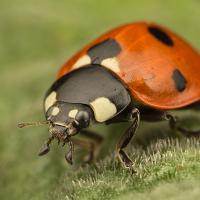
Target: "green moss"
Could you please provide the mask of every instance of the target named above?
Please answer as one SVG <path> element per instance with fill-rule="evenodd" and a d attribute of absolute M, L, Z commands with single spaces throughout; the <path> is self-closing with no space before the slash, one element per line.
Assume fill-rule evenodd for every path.
<path fill-rule="evenodd" d="M 179 185 L 180 183 L 184 186 L 180 186 L 175 189 L 180 194 L 184 188 L 186 182 L 194 183 L 194 188 L 191 185 L 187 189 L 191 194 L 193 189 L 195 189 L 196 193 L 200 194 L 200 190 L 197 190 L 196 183 L 200 181 L 200 166 L 199 168 L 200 158 L 199 141 L 195 140 L 162 140 L 151 144 L 146 150 L 130 149 L 129 152 L 134 152 L 132 155 L 137 173 L 132 175 L 127 171 L 121 168 L 120 164 L 112 161 L 114 160 L 110 157 L 93 166 L 89 166 L 86 168 L 77 170 L 73 175 L 67 174 L 62 180 L 61 186 L 52 194 L 59 199 L 83 199 L 120 199 L 122 198 L 127 199 L 131 197 L 137 196 L 142 199 L 146 195 L 151 192 L 152 194 L 152 198 L 157 196 L 163 196 L 162 191 L 169 194 L 172 186 L 167 189 L 162 185 Z M 182 183 L 183 179 L 188 181 Z M 66 183 L 72 182 L 70 186 Z"/>

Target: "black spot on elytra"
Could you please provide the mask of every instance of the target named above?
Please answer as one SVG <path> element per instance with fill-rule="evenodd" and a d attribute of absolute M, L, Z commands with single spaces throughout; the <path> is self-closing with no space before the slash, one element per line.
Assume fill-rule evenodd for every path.
<path fill-rule="evenodd" d="M 113 39 L 107 39 L 102 42 L 95 45 L 89 49 L 87 53 L 90 57 L 92 61 L 92 63 L 96 64 L 100 64 L 102 60 L 106 59 L 107 58 L 115 57 L 116 56 L 121 52 L 121 48 L 117 41 Z"/>
<path fill-rule="evenodd" d="M 149 28 L 148 26 L 148 31 L 156 38 L 163 43 L 169 46 L 173 46 L 174 44 L 173 40 L 172 39 L 168 34 L 159 28 L 158 27 L 150 26 Z"/>
<path fill-rule="evenodd" d="M 178 69 L 176 69 L 173 71 L 172 78 L 173 79 L 175 83 L 176 89 L 180 92 L 184 91 L 184 90 L 186 87 L 187 82 L 183 75 L 182 74 Z"/>

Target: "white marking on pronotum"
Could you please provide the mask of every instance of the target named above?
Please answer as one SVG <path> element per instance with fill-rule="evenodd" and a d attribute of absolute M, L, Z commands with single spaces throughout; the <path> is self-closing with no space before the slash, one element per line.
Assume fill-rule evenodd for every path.
<path fill-rule="evenodd" d="M 75 63 L 72 68 L 75 69 L 82 67 L 85 65 L 91 64 L 91 58 L 87 55 L 83 55 L 85 56 L 80 57 Z"/>
<path fill-rule="evenodd" d="M 71 118 L 75 118 L 75 117 L 78 112 L 78 110 L 76 109 L 71 110 L 68 114 L 69 117 Z"/>
<path fill-rule="evenodd" d="M 60 111 L 58 107 L 56 106 L 57 107 L 53 107 L 53 109 L 51 113 L 51 115 L 56 116 L 59 112 Z"/>
<path fill-rule="evenodd" d="M 45 100 L 45 110 L 47 111 L 49 108 L 50 107 L 56 102 L 56 92 L 54 91 L 51 93 L 50 94 Z"/>
<path fill-rule="evenodd" d="M 115 104 L 112 103 L 108 98 L 104 97 L 100 97 L 96 99 L 92 102 L 90 102 L 90 104 L 94 112 L 95 117 L 96 121 L 101 122 L 103 122 L 115 115 L 117 112 L 117 110 Z"/>
<path fill-rule="evenodd" d="M 119 63 L 116 57 L 112 57 L 114 58 L 109 58 L 102 60 L 101 65 L 115 72 L 115 73 L 119 73 L 120 71 Z"/>

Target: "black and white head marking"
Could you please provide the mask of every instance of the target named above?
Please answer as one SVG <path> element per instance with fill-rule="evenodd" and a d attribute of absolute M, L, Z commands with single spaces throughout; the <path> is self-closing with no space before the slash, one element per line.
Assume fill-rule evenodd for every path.
<path fill-rule="evenodd" d="M 90 107 L 86 105 L 69 103 L 65 102 L 58 101 L 52 106 L 51 106 L 45 114 L 48 121 L 50 121 L 52 124 L 62 126 L 68 128 L 66 127 L 71 126 L 72 123 L 75 123 L 77 129 L 85 127 L 90 124 L 90 120 L 93 120 L 93 115 L 92 111 Z"/>
<path fill-rule="evenodd" d="M 78 114 L 78 109 L 73 109 L 69 111 L 68 116 L 69 117 L 75 119 L 77 112 Z"/>

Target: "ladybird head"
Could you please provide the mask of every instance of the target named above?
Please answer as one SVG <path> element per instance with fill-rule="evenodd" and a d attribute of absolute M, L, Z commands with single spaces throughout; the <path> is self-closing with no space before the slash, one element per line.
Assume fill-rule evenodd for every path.
<path fill-rule="evenodd" d="M 92 118 L 92 112 L 91 110 L 88 106 L 80 104 L 74 104 L 63 102 L 57 102 L 49 108 L 45 113 L 46 119 L 49 123 L 49 131 L 51 136 L 60 140 L 64 142 L 72 136 L 76 135 L 81 129 L 86 128 L 88 127 Z"/>
<path fill-rule="evenodd" d="M 50 135 L 49 139 L 41 149 L 39 152 L 39 155 L 43 155 L 49 152 L 50 148 L 49 146 L 51 142 L 54 138 L 58 140 L 58 142 L 62 141 L 64 146 L 65 143 L 68 143 L 70 148 L 69 152 L 65 155 L 66 160 L 71 164 L 72 164 L 73 143 L 72 144 L 71 137 L 73 136 L 80 132 L 81 129 L 86 128 L 88 127 L 93 116 L 91 109 L 86 105 L 81 104 L 65 103 L 67 102 L 56 101 L 45 113 L 46 119 L 49 123 L 49 131 Z"/>

